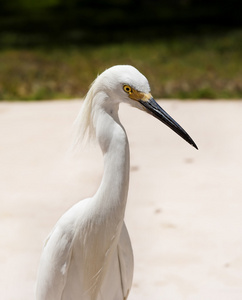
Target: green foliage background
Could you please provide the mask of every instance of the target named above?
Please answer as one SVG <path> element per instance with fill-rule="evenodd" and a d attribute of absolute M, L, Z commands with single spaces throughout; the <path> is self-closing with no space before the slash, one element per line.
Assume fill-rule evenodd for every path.
<path fill-rule="evenodd" d="M 219 98 L 242 98 L 242 20 L 241 16 L 242 2 L 234 0 L 229 1 L 175 0 L 164 1 L 144 0 L 107 0 L 103 1 L 91 0 L 44 0 L 40 1 L 26 0 L 18 0 L 12 1 L 0 0 L 0 100 L 35 100 L 64 98 L 83 97 L 87 91 L 88 87 L 98 73 L 115 64 L 132 64 L 145 74 L 149 80 L 155 97 L 191 99 L 204 98 L 214 99 Z"/>

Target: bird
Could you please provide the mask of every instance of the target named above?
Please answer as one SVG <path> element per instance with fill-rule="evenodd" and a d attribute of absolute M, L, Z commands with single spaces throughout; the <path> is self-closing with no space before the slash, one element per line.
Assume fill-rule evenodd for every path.
<path fill-rule="evenodd" d="M 41 255 L 36 284 L 36 300 L 124 300 L 128 298 L 132 283 L 134 263 L 133 254 L 130 238 L 124 220 L 129 184 L 130 158 L 128 138 L 125 130 L 120 121 L 118 112 L 120 103 L 126 103 L 132 106 L 150 114 L 169 127 L 192 146 L 198 149 L 195 143 L 185 130 L 152 98 L 148 79 L 134 67 L 127 65 L 115 65 L 103 71 L 93 82 L 85 98 L 75 123 L 77 131 L 76 145 L 85 138 L 96 139 L 102 151 L 104 163 L 103 174 L 100 185 L 92 197 L 79 201 L 62 215 L 47 238 Z"/>

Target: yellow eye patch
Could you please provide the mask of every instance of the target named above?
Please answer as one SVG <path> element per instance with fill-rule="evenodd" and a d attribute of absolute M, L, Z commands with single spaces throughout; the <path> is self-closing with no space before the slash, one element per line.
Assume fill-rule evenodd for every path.
<path fill-rule="evenodd" d="M 123 88 L 125 92 L 129 94 L 129 98 L 132 98 L 130 99 L 138 101 L 140 100 L 147 101 L 152 97 L 151 94 L 148 93 L 148 94 L 143 93 L 138 91 L 134 89 L 128 85 L 124 85 Z"/>

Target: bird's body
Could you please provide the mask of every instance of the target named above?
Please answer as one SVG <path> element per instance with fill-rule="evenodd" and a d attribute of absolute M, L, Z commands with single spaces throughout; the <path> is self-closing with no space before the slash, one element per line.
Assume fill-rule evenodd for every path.
<path fill-rule="evenodd" d="M 115 228 L 107 229 L 107 235 L 111 239 L 106 243 L 100 238 L 103 234 L 98 228 L 101 224 L 92 225 L 89 231 L 85 229 L 85 235 L 83 235 L 83 226 L 80 218 L 86 219 L 82 212 L 86 212 L 86 207 L 85 199 L 74 206 L 66 213 L 62 217 L 57 224 L 47 241 L 42 257 L 39 273 L 45 276 L 39 276 L 39 283 L 37 291 L 37 299 L 51 299 L 72 300 L 81 299 L 90 300 L 95 299 L 99 300 L 106 299 L 126 299 L 131 287 L 133 272 L 133 255 L 129 237 L 124 223 L 118 224 L 117 230 L 121 230 L 121 232 L 115 232 Z M 111 232 L 117 235 L 111 237 Z"/>
<path fill-rule="evenodd" d="M 155 117 L 161 119 L 157 115 L 158 106 L 149 93 L 150 89 L 147 79 L 132 66 L 115 66 L 102 73 L 96 80 L 90 89 L 84 102 L 82 111 L 78 118 L 78 123 L 80 127 L 80 137 L 89 131 L 89 135 L 94 134 L 98 141 L 104 155 L 104 168 L 103 177 L 99 188 L 93 197 L 81 201 L 68 210 L 60 219 L 47 239 L 41 258 L 38 276 L 36 294 L 37 300 L 122 300 L 127 299 L 132 284 L 133 268 L 133 253 L 128 233 L 124 222 L 124 218 L 129 182 L 129 147 L 126 133 L 119 120 L 118 111 L 120 102 L 125 102 L 144 110 L 149 109 Z M 165 118 L 164 122 L 194 146 L 194 143 L 184 130 L 168 115 L 163 111 Z"/>

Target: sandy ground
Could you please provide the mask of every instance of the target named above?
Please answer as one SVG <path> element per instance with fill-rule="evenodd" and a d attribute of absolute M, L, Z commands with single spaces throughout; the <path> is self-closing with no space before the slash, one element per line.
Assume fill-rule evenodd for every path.
<path fill-rule="evenodd" d="M 126 221 L 132 241 L 135 259 L 135 269 L 133 285 L 129 300 L 176 300 L 180 299 L 197 300 L 242 300 L 242 116 L 242 102 L 204 101 L 190 102 L 168 101 L 160 101 L 161 106 L 177 120 L 189 133 L 198 145 L 198 152 L 158 121 L 150 116 L 127 106 L 122 106 L 120 110 L 121 118 L 129 137 L 131 152 L 131 173 L 129 197 L 126 212 Z M 31 103 L 0 103 L 0 292 L 0 298 L 4 300 L 23 300 L 34 299 L 34 288 L 39 259 L 44 239 L 60 216 L 72 205 L 81 199 L 91 195 L 97 190 L 102 174 L 102 158 L 98 147 L 93 146 L 83 150 L 79 158 L 71 156 L 68 150 L 71 140 L 72 125 L 81 105 L 80 100 Z"/>

